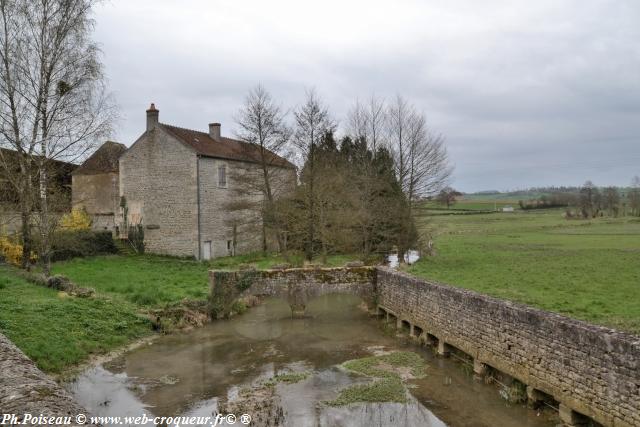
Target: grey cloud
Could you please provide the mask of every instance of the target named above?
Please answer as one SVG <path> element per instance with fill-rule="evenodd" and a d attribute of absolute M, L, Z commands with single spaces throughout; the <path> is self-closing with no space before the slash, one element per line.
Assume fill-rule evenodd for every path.
<path fill-rule="evenodd" d="M 310 10 L 296 1 L 253 2 L 195 1 L 183 2 L 139 0 L 132 2 L 114 0 L 98 9 L 96 38 L 102 44 L 107 75 L 123 112 L 117 139 L 130 145 L 144 128 L 144 111 L 153 100 L 160 109 L 161 120 L 205 131 L 208 121 L 222 121 L 224 133 L 233 133 L 233 118 L 248 89 L 260 81 L 288 109 L 302 100 L 305 88 L 315 87 L 332 109 L 334 116 L 341 120 L 356 98 L 365 99 L 373 92 L 385 99 L 401 93 L 426 113 L 433 130 L 446 136 L 452 160 L 456 165 L 454 185 L 462 190 L 503 189 L 543 185 L 573 185 L 590 178 L 600 185 L 626 185 L 640 170 L 640 5 L 635 0 L 552 1 L 380 1 L 326 2 Z"/>

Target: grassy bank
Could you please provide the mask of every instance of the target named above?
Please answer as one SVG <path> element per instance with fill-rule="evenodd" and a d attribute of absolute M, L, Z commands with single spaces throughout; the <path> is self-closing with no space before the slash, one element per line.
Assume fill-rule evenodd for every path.
<path fill-rule="evenodd" d="M 46 372 L 59 373 L 70 367 L 87 359 L 90 355 L 104 353 L 127 344 L 135 339 L 152 333 L 151 323 L 144 317 L 149 309 L 161 308 L 184 300 L 206 300 L 208 293 L 208 269 L 236 269 L 242 266 L 252 265 L 258 268 L 267 268 L 284 262 L 281 256 L 253 254 L 229 258 L 220 258 L 207 263 L 152 255 L 134 256 L 101 256 L 75 259 L 53 264 L 53 274 L 64 274 L 77 285 L 94 289 L 97 293 L 91 298 L 77 298 L 55 290 L 35 285 L 20 277 L 12 267 L 0 266 L 0 331 L 7 336 Z M 327 266 L 343 265 L 352 258 L 347 256 L 332 256 L 327 259 Z M 292 256 L 290 262 L 302 266 L 302 256 Z"/>
<path fill-rule="evenodd" d="M 148 320 L 138 315 L 136 306 L 103 298 L 76 298 L 55 290 L 34 285 L 17 276 L 11 267 L 0 267 L 0 331 L 8 337 L 46 372 L 59 373 L 69 366 L 85 360 L 90 354 L 106 352 L 151 332 Z"/>
<path fill-rule="evenodd" d="M 584 320 L 633 332 L 640 333 L 640 218 L 600 218 L 588 221 L 563 219 L 561 209 L 530 212 L 498 213 L 482 215 L 440 215 L 421 218 L 421 228 L 434 230 L 437 256 L 423 259 L 409 268 L 409 272 L 418 276 L 441 281 L 505 299 L 517 301 Z"/>
<path fill-rule="evenodd" d="M 262 269 L 286 262 L 281 256 L 269 254 L 258 254 L 219 258 L 206 263 L 197 261 L 149 255 L 133 256 L 103 256 L 88 258 L 78 258 L 68 261 L 54 264 L 52 273 L 65 275 L 78 285 L 93 288 L 99 293 L 123 300 L 144 308 L 161 306 L 186 299 L 203 300 L 208 296 L 208 271 L 212 269 L 235 269 L 249 265 Z M 325 265 L 332 266 L 342 265 L 354 258 L 344 255 L 329 256 Z M 290 257 L 289 262 L 293 265 L 302 265 L 303 261 L 300 255 Z"/>

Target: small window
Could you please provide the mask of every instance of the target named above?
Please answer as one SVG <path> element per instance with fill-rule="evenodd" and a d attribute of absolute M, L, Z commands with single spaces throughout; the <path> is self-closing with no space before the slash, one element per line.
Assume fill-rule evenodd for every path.
<path fill-rule="evenodd" d="M 218 187 L 225 188 L 227 187 L 226 165 L 220 165 L 218 168 Z"/>

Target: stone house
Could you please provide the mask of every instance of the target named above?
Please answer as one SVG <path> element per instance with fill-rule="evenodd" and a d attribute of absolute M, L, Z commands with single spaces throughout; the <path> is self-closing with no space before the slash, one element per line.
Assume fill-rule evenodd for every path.
<path fill-rule="evenodd" d="M 126 150 L 126 146 L 117 142 L 107 141 L 79 167 L 72 174 L 72 208 L 84 208 L 92 219 L 92 229 L 97 230 L 105 230 L 114 231 L 116 223 L 116 217 L 120 215 L 119 172 L 119 158 Z"/>
<path fill-rule="evenodd" d="M 255 171 L 260 168 L 260 155 L 258 146 L 222 136 L 220 123 L 209 124 L 209 132 L 201 132 L 160 123 L 158 111 L 152 103 L 146 114 L 146 130 L 119 159 L 119 189 L 121 198 L 127 204 L 121 209 L 122 217 L 120 228 L 140 224 L 144 231 L 145 252 L 206 259 L 261 250 L 262 242 L 260 231 L 246 226 L 241 234 L 237 228 L 255 221 L 256 211 L 229 208 L 232 204 L 244 201 L 248 203 L 259 203 L 262 198 L 261 194 L 239 191 L 239 181 L 242 175 L 234 172 L 241 171 Z M 267 152 L 270 168 L 277 172 L 276 177 L 280 187 L 286 189 L 295 186 L 295 167 L 289 162 L 271 152 Z"/>
<path fill-rule="evenodd" d="M 8 168 L 13 177 L 19 175 L 19 159 L 16 151 L 0 147 L 0 193 L 0 234 L 12 234 L 18 232 L 21 222 L 19 206 L 19 196 L 6 173 Z M 49 160 L 47 172 L 50 184 L 49 193 L 50 209 L 59 215 L 68 212 L 71 204 L 72 188 L 72 173 L 78 166 L 74 164 L 57 160 Z M 39 186 L 39 178 L 36 172 L 33 177 L 32 185 L 36 190 Z M 38 209 L 38 203 L 37 198 L 34 202 L 34 209 Z M 9 166 L 6 170 L 4 165 Z"/>

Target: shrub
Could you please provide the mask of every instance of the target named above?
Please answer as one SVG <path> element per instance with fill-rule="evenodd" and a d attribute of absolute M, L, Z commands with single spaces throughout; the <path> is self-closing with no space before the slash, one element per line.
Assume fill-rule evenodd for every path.
<path fill-rule="evenodd" d="M 11 239 L 6 236 L 0 236 L 0 259 L 17 266 L 21 266 L 23 246 L 15 240 Z M 35 254 L 32 251 L 31 257 L 31 261 L 35 262 L 37 258 Z"/>
<path fill-rule="evenodd" d="M 51 261 L 58 261 L 70 259 L 77 257 L 100 255 L 117 253 L 117 249 L 114 244 L 111 232 L 107 231 L 73 230 L 64 230 L 56 233 L 53 239 Z"/>
<path fill-rule="evenodd" d="M 66 214 L 61 217 L 60 223 L 61 227 L 66 230 L 89 230 L 91 226 L 91 219 L 86 210 L 82 209 L 74 208 L 71 212 Z"/>

